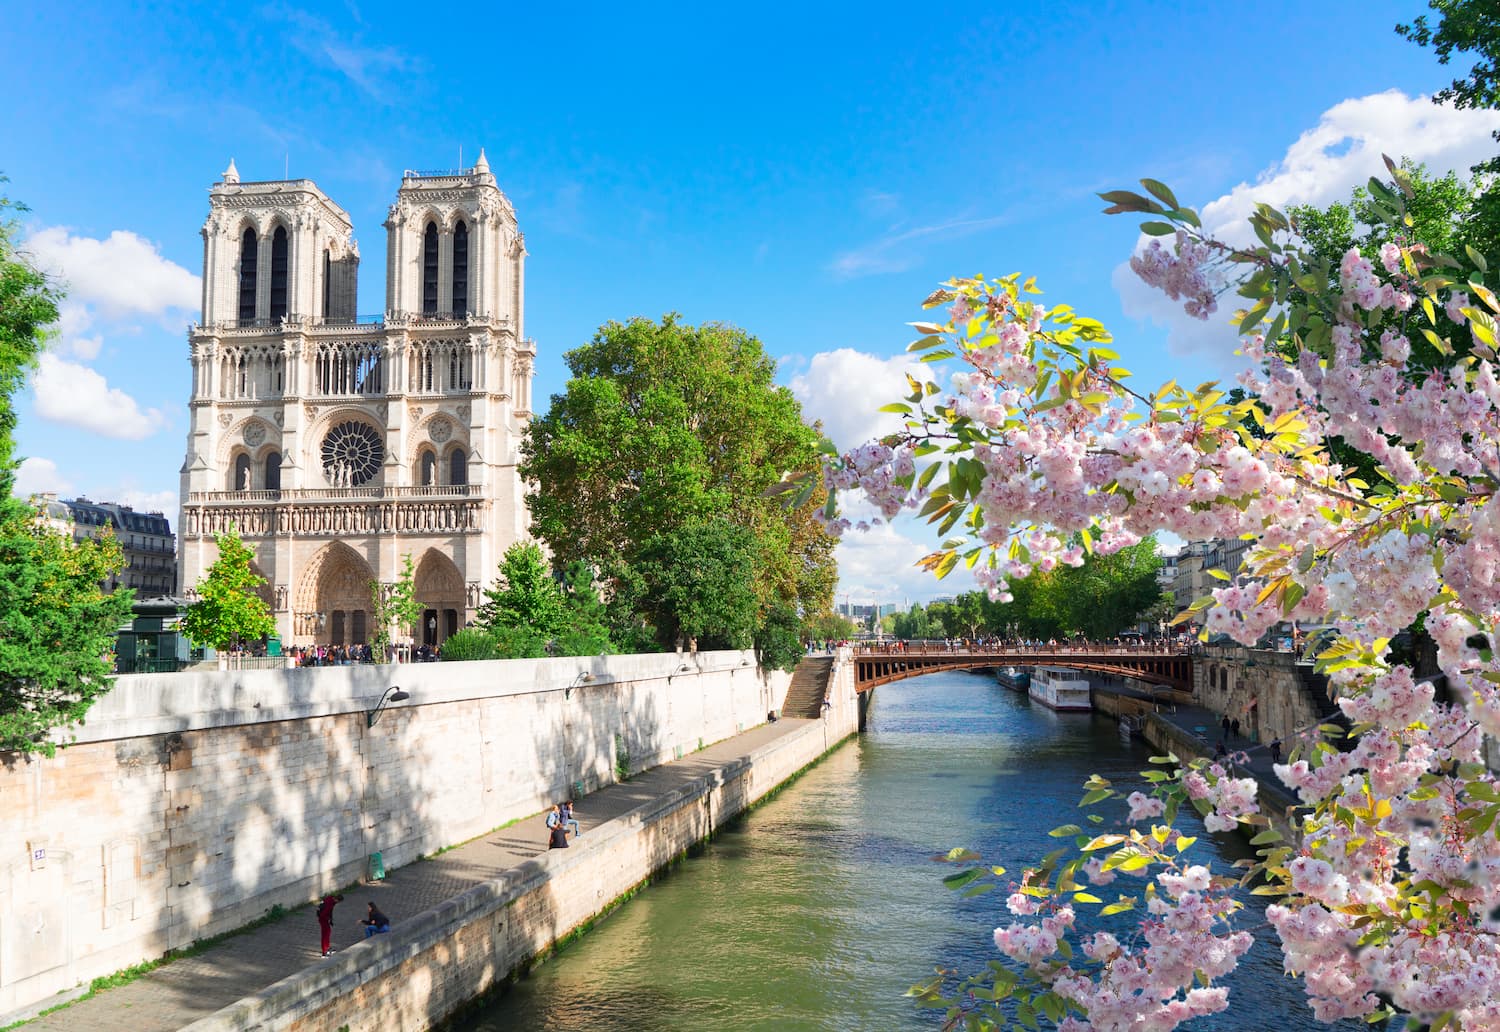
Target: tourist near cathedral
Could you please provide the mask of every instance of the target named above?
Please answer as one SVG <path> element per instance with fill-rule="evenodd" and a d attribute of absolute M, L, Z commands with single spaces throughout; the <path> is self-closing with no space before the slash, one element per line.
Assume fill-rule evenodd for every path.
<path fill-rule="evenodd" d="M 210 190 L 204 239 L 202 319 L 189 332 L 192 386 L 186 455 L 181 471 L 180 584 L 191 590 L 217 556 L 215 536 L 233 528 L 250 547 L 282 641 L 294 645 L 366 643 L 373 631 L 371 581 L 390 586 L 409 553 L 415 565 L 415 597 L 423 606 L 416 642 L 435 646 L 470 621 L 506 547 L 526 536 L 526 511 L 516 467 L 520 440 L 530 417 L 535 344 L 524 336 L 524 237 L 483 151 L 469 169 L 403 173 L 387 218 L 386 294 L 380 315 L 362 315 L 356 291 L 360 252 L 348 214 L 309 179 L 243 182 L 233 162 Z"/>

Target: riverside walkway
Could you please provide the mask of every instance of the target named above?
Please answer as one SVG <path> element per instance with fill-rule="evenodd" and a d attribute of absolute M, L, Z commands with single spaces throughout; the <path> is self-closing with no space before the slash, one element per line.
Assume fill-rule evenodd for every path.
<path fill-rule="evenodd" d="M 229 938 L 192 957 L 175 960 L 127 984 L 82 999 L 21 1025 L 24 1032 L 119 1032 L 169 1032 L 183 1027 L 322 961 L 313 904 L 298 907 L 279 920 Z M 383 882 L 355 885 L 335 912 L 334 947 L 341 951 L 365 941 L 359 922 L 371 900 L 391 919 L 396 932 L 404 921 L 546 852 L 545 813 L 539 813 L 485 834 L 437 856 L 390 871 Z M 581 823 L 584 835 L 569 842 L 572 849 L 591 849 L 590 833 L 600 825 L 664 797 L 708 773 L 815 721 L 785 719 L 756 727 L 678 760 L 658 766 L 576 800 L 575 816 Z"/>

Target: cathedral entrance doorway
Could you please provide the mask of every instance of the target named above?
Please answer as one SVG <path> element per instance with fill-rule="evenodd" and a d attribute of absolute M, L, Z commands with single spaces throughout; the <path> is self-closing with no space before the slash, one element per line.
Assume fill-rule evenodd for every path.
<path fill-rule="evenodd" d="M 464 581 L 453 561 L 436 550 L 429 549 L 423 556 L 414 573 L 414 598 L 424 606 L 417 637 L 422 643 L 436 647 L 460 628 L 465 607 Z"/>
<path fill-rule="evenodd" d="M 352 549 L 340 541 L 327 546 L 315 555 L 303 575 L 298 596 L 298 639 L 305 644 L 347 645 L 363 644 L 368 641 L 373 606 L 370 586 L 373 576 L 368 563 Z"/>

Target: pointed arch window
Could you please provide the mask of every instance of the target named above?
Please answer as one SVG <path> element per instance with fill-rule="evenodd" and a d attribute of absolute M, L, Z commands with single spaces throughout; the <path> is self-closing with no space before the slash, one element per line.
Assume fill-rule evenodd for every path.
<path fill-rule="evenodd" d="M 420 461 L 419 481 L 421 486 L 434 486 L 437 482 L 437 468 L 436 457 L 432 451 L 424 449 L 421 454 Z"/>
<path fill-rule="evenodd" d="M 241 239 L 239 267 L 239 288 L 238 319 L 242 322 L 248 322 L 256 319 L 256 288 L 259 241 L 253 228 L 246 228 Z"/>
<path fill-rule="evenodd" d="M 323 297 L 322 314 L 325 320 L 331 315 L 331 253 L 325 249 L 323 268 Z"/>
<path fill-rule="evenodd" d="M 459 448 L 452 452 L 449 459 L 449 483 L 455 485 L 462 485 L 467 483 L 467 458 L 463 449 Z"/>
<path fill-rule="evenodd" d="M 455 317 L 462 318 L 468 311 L 467 289 L 468 285 L 468 232 L 465 222 L 459 221 L 455 226 L 453 233 L 452 300 L 451 309 Z"/>
<path fill-rule="evenodd" d="M 422 257 L 423 268 L 422 291 L 422 314 L 430 316 L 438 312 L 438 270 L 439 264 L 438 253 L 439 239 L 437 227 L 434 222 L 429 222 L 424 233 Z"/>
<path fill-rule="evenodd" d="M 280 452 L 273 452 L 266 457 L 264 467 L 264 488 L 269 491 L 279 491 L 281 487 L 281 471 L 282 457 Z"/>
<path fill-rule="evenodd" d="M 284 227 L 278 226 L 273 236 L 272 245 L 271 283 L 269 316 L 274 321 L 279 320 L 288 313 L 288 237 Z"/>
<path fill-rule="evenodd" d="M 231 477 L 231 483 L 228 488 L 233 491 L 243 491 L 251 489 L 251 460 L 248 455 L 240 454 L 235 461 Z"/>

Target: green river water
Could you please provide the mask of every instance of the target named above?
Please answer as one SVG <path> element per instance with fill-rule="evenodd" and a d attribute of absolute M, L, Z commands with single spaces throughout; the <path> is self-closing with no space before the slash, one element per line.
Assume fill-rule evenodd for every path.
<path fill-rule="evenodd" d="M 951 869 L 931 857 L 962 844 L 1015 872 L 1060 844 L 1046 831 L 1079 818 L 1080 784 L 1094 770 L 1123 786 L 1147 765 L 1148 748 L 1122 742 L 1112 720 L 1102 715 L 1056 714 L 978 675 L 942 672 L 878 688 L 867 732 L 841 747 L 771 801 L 740 820 L 579 939 L 453 1027 L 460 1032 L 547 1030 L 551 1032 L 672 1032 L 683 1030 L 873 1030 L 937 1027 L 937 1014 L 921 1012 L 901 993 L 939 966 L 974 972 L 996 956 L 990 934 L 1006 917 L 1000 892 L 964 900 L 940 884 Z M 1191 1027 L 1219 1031 L 1327 1028 L 1310 1020 L 1299 985 L 1282 976 L 1269 930 L 1259 930 L 1260 941 L 1231 981 L 1231 1010 Z M 1221 867 L 1246 851 L 1236 838 L 1204 835 L 1192 850 Z"/>

